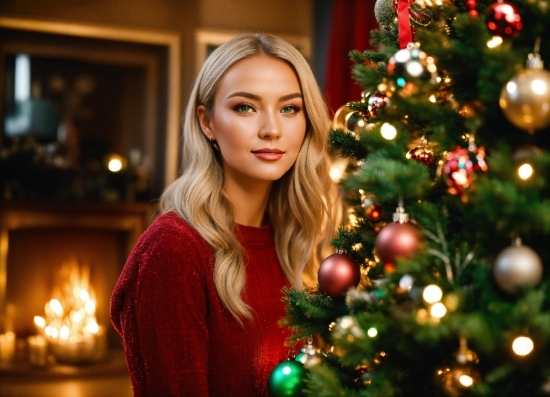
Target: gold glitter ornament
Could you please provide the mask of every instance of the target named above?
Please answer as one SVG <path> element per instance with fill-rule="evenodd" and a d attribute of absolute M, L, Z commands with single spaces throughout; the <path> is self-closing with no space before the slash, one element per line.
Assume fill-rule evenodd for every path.
<path fill-rule="evenodd" d="M 368 124 L 367 119 L 371 116 L 367 115 L 363 115 L 356 111 L 349 108 L 349 103 L 340 107 L 335 113 L 333 120 L 332 127 L 334 130 L 341 129 L 345 131 L 349 131 L 357 133 L 364 129 L 366 129 Z"/>
<path fill-rule="evenodd" d="M 392 30 L 392 23 L 396 24 L 396 17 L 393 12 L 392 0 L 377 0 L 375 4 L 374 9 L 375 17 L 378 22 L 380 26 L 387 30 Z"/>
<path fill-rule="evenodd" d="M 375 17 L 381 27 L 388 31 L 394 36 L 398 36 L 398 0 L 377 0 L 374 7 Z M 408 10 L 412 36 L 414 41 L 416 33 L 417 27 L 425 27 L 429 25 L 433 18 L 433 12 L 429 9 L 421 5 L 414 0 L 408 0 Z"/>
<path fill-rule="evenodd" d="M 422 163 L 428 167 L 433 165 L 435 161 L 435 154 L 432 148 L 428 144 L 427 139 L 422 138 L 420 144 L 407 152 L 406 157 L 408 159 L 412 159 L 418 162 Z"/>

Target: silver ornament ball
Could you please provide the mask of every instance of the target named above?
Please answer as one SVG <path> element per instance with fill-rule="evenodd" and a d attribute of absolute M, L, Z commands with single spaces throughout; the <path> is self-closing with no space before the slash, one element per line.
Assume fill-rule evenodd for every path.
<path fill-rule="evenodd" d="M 506 248 L 498 254 L 493 267 L 493 276 L 498 286 L 505 292 L 513 295 L 517 293 L 518 287 L 528 287 L 535 286 L 541 281 L 543 270 L 542 262 L 538 254 L 531 248 L 522 244 L 516 240 L 512 246 Z"/>

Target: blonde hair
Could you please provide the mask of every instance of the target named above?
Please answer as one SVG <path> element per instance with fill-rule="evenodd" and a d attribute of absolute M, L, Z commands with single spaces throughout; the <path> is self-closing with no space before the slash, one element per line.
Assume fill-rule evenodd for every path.
<path fill-rule="evenodd" d="M 282 178 L 275 182 L 271 192 L 267 211 L 274 230 L 276 250 L 283 271 L 292 286 L 303 289 L 303 280 L 315 280 L 314 275 L 322 255 L 321 247 L 327 247 L 334 230 L 331 213 L 330 195 L 331 183 L 328 173 L 327 147 L 330 124 L 327 108 L 314 76 L 307 62 L 298 50 L 284 40 L 268 35 L 255 33 L 237 36 L 214 50 L 202 66 L 192 90 L 183 121 L 183 174 L 165 190 L 160 199 L 160 212 L 175 211 L 199 232 L 213 250 L 215 256 L 214 279 L 218 294 L 227 308 L 240 323 L 243 318 L 252 318 L 249 307 L 240 296 L 245 284 L 244 251 L 233 232 L 235 226 L 231 204 L 223 192 L 223 175 L 221 163 L 211 144 L 201 131 L 196 111 L 199 105 L 203 105 L 210 111 L 214 109 L 214 97 L 220 81 L 230 67 L 240 60 L 261 54 L 284 60 L 294 69 L 300 81 L 307 120 L 306 134 L 295 164 Z"/>

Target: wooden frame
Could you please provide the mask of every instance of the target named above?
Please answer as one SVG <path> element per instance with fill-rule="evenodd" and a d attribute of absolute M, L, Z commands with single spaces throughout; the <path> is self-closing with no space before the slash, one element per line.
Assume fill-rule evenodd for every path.
<path fill-rule="evenodd" d="M 209 55 L 211 50 L 243 32 L 235 31 L 202 30 L 201 30 L 197 30 L 195 34 L 196 60 L 195 70 L 197 74 L 203 63 Z M 275 35 L 284 39 L 295 46 L 309 62 L 311 54 L 311 44 L 310 39 L 306 36 L 284 35 L 273 33 Z"/>
<path fill-rule="evenodd" d="M 180 107 L 181 95 L 181 54 L 180 36 L 175 33 L 168 33 L 127 29 L 122 29 L 110 27 L 36 20 L 0 17 L 0 29 L 9 29 L 33 32 L 54 34 L 64 36 L 106 40 L 159 46 L 165 48 L 168 54 L 167 75 L 168 81 L 167 85 L 166 104 L 166 126 L 165 161 L 164 185 L 167 185 L 177 178 L 179 167 L 178 154 L 181 111 Z"/>

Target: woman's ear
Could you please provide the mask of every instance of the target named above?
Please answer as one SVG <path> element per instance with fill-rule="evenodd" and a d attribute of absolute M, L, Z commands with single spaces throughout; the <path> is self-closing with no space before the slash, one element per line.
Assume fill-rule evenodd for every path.
<path fill-rule="evenodd" d="M 197 116 L 201 129 L 204 135 L 211 141 L 216 139 L 213 130 L 210 125 L 211 123 L 210 114 L 204 105 L 198 105 L 196 112 Z"/>

